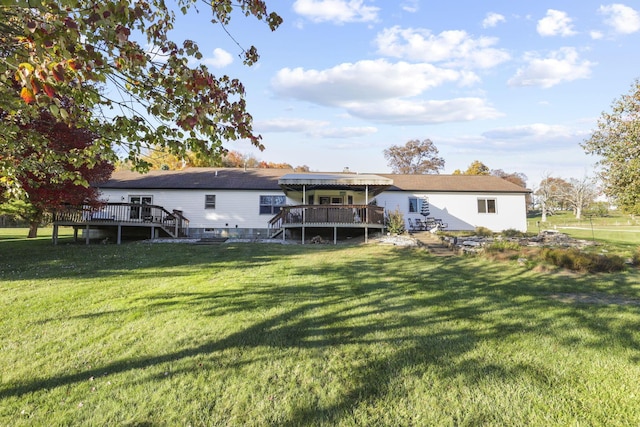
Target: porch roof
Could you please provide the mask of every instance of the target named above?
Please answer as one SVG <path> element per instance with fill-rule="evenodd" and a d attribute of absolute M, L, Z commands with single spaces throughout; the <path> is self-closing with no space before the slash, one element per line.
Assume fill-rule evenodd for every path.
<path fill-rule="evenodd" d="M 277 182 L 284 191 L 297 191 L 321 189 L 347 189 L 359 191 L 364 191 L 368 189 L 370 194 L 375 195 L 380 193 L 393 185 L 393 179 L 371 174 L 309 173 L 294 174 L 283 175 Z"/>

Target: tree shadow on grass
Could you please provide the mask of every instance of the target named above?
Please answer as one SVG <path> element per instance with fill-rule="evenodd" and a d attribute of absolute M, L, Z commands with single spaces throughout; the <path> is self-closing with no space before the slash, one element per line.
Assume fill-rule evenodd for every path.
<path fill-rule="evenodd" d="M 374 405 L 391 392 L 390 385 L 403 371 L 423 372 L 436 366 L 444 377 L 462 377 L 471 384 L 490 374 L 498 379 L 520 377 L 530 382 L 544 384 L 553 373 L 533 364 L 486 361 L 472 357 L 464 362 L 459 360 L 482 343 L 507 340 L 527 334 L 547 335 L 561 345 L 567 345 L 556 324 L 583 325 L 597 338 L 586 344 L 603 350 L 613 342 L 636 350 L 640 346 L 628 328 L 637 328 L 637 315 L 630 321 L 620 321 L 612 308 L 596 308 L 596 313 L 551 299 L 548 295 L 568 288 L 587 291 L 593 287 L 593 277 L 576 277 L 569 283 L 555 276 L 536 275 L 518 268 L 505 271 L 504 264 L 478 266 L 463 258 L 436 259 L 420 251 L 389 250 L 384 260 L 341 257 L 341 249 L 332 249 L 329 257 L 318 263 L 291 262 L 288 266 L 291 281 L 256 278 L 254 285 L 198 292 L 157 293 L 139 297 L 135 302 L 150 310 L 190 310 L 212 319 L 224 315 L 277 313 L 266 316 L 256 316 L 248 323 L 218 339 L 161 354 L 127 358 L 72 374 L 36 379 L 27 383 L 5 386 L 0 392 L 0 398 L 24 395 L 36 391 L 71 385 L 106 373 L 110 375 L 142 369 L 195 357 L 220 358 L 225 350 L 238 348 L 311 349 L 325 350 L 354 345 L 365 355 L 359 364 L 346 367 L 352 385 L 327 406 L 299 405 L 278 424 L 285 425 L 324 423 L 337 424 L 353 416 L 353 409 L 362 405 Z M 273 261 L 273 257 L 297 257 L 298 253 L 285 250 L 272 254 L 249 247 L 240 247 L 232 256 L 220 255 L 212 262 L 241 271 Z M 615 284 L 615 288 L 628 293 L 637 293 L 638 289 L 621 278 Z M 388 352 L 377 354 L 374 349 L 384 344 Z M 239 253 L 243 257 L 240 264 L 234 264 Z M 475 422 L 488 421 L 480 414 Z M 600 288 L 608 287 L 603 280 Z M 238 368 L 233 363 L 227 369 Z"/>

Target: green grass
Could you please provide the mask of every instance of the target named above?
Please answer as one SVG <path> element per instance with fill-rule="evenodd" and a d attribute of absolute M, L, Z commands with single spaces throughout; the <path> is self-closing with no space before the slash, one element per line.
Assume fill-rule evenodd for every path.
<path fill-rule="evenodd" d="M 613 212 L 607 217 L 584 218 L 577 220 L 571 212 L 561 212 L 556 214 L 548 216 L 546 223 L 542 223 L 539 216 L 528 218 L 528 232 L 537 234 L 539 230 L 550 229 L 565 233 L 576 239 L 593 240 L 601 245 L 596 250 L 607 250 L 628 257 L 640 247 L 640 219 L 632 216 Z"/>
<path fill-rule="evenodd" d="M 56 247 L 44 236 L 37 240 L 25 240 L 3 229 L 0 235 L 0 367 L 0 425 L 205 425 L 640 425 L 640 308 L 632 303 L 640 302 L 640 274 L 635 270 L 612 275 L 541 274 L 512 263 L 496 263 L 473 257 L 436 258 L 419 249 L 372 245 L 289 245 L 233 244 L 214 246 L 171 244 L 81 245 L 67 237 Z M 599 304 L 572 302 L 569 295 L 598 297 Z"/>

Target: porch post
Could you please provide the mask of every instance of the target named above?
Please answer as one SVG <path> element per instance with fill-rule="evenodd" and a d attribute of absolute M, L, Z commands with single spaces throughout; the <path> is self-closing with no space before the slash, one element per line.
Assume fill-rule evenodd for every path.
<path fill-rule="evenodd" d="M 58 241 L 58 226 L 59 225 L 55 224 L 53 226 L 53 233 L 52 238 L 54 246 L 55 245 L 57 245 Z"/>
<path fill-rule="evenodd" d="M 90 242 L 89 233 L 90 228 L 88 222 L 85 229 L 85 241 L 86 245 L 89 245 Z"/>
<path fill-rule="evenodd" d="M 365 211 L 365 224 L 368 224 L 368 203 L 369 205 L 368 185 L 365 185 L 365 206 L 366 204 Z"/>
<path fill-rule="evenodd" d="M 306 208 L 304 207 L 306 204 L 306 186 L 307 185 L 303 184 L 303 197 L 302 206 L 303 204 L 302 211 L 302 226 L 301 230 L 302 238 L 302 242 L 300 243 L 304 244 L 305 242 L 305 233 L 306 213 Z"/>
<path fill-rule="evenodd" d="M 121 224 L 118 224 L 117 229 L 117 243 L 118 245 L 121 244 L 121 231 L 122 227 Z"/>
<path fill-rule="evenodd" d="M 337 226 L 334 226 L 334 245 L 338 244 L 337 243 Z"/>

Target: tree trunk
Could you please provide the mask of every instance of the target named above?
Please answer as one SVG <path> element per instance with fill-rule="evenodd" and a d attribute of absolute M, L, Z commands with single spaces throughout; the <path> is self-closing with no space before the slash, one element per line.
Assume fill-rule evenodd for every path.
<path fill-rule="evenodd" d="M 39 225 L 39 221 L 30 221 L 29 223 L 29 227 L 28 238 L 37 238 L 37 234 Z"/>
<path fill-rule="evenodd" d="M 43 217 L 43 212 L 41 211 L 37 211 L 36 209 L 36 211 L 31 217 L 29 221 L 29 230 L 27 238 L 35 238 L 37 237 L 38 229 Z"/>

